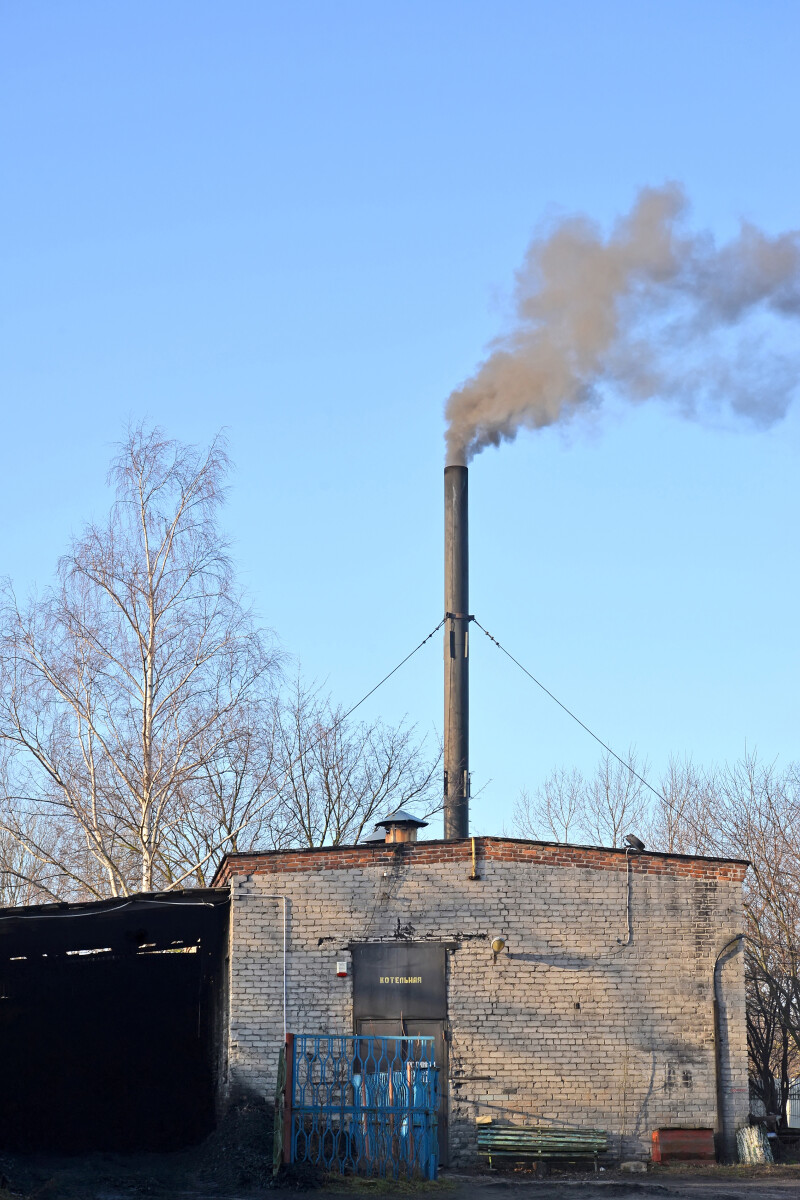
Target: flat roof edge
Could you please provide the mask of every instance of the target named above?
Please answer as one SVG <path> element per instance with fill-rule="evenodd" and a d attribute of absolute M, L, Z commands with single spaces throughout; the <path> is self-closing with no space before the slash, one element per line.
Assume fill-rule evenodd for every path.
<path fill-rule="evenodd" d="M 358 843 L 335 846 L 301 847 L 276 850 L 258 850 L 226 854 L 221 861 L 211 882 L 211 888 L 217 890 L 221 885 L 216 881 L 239 860 L 268 859 L 303 856 L 313 857 L 320 854 L 334 854 L 358 851 L 380 853 L 388 849 L 413 855 L 415 850 L 427 847 L 460 846 L 469 846 L 473 837 L 462 839 L 426 839 L 411 843 Z M 613 847 L 530 839 L 514 838 L 490 835 L 474 835 L 476 842 L 586 851 L 605 854 L 631 855 L 685 862 L 703 862 L 750 867 L 750 860 L 721 856 L 697 855 L 645 849 L 639 853 L 625 847 Z"/>

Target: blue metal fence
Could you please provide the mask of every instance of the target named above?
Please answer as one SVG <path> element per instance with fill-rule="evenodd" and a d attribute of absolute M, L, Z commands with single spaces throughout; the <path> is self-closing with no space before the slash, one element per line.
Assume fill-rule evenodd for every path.
<path fill-rule="evenodd" d="M 290 1162 L 314 1164 L 328 1170 L 371 1176 L 436 1178 L 438 1162 L 437 1116 L 438 1108 L 438 1083 L 433 1038 L 299 1034 L 287 1040 L 291 1069 L 287 1072 L 291 1101 L 288 1135 Z"/>

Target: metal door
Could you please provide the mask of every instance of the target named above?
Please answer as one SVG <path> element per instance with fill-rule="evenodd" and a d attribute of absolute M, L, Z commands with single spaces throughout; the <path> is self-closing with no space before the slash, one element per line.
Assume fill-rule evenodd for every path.
<path fill-rule="evenodd" d="M 434 1061 L 437 1068 L 439 1103 L 438 1130 L 440 1165 L 448 1165 L 448 1070 L 446 1034 L 447 1018 L 445 947 L 439 942 L 404 942 L 364 943 L 353 946 L 353 980 L 354 1026 L 355 1032 L 373 1036 L 428 1037 L 434 1038 Z"/>

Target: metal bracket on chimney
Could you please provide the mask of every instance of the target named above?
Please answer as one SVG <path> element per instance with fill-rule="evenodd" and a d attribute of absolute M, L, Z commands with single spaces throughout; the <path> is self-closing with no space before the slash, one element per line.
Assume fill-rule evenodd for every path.
<path fill-rule="evenodd" d="M 445 612 L 445 619 L 465 619 L 468 621 L 474 621 L 475 619 L 474 615 L 461 613 Z"/>

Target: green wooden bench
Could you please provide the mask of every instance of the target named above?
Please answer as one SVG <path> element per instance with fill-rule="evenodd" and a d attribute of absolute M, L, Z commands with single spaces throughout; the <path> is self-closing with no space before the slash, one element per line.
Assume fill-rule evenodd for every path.
<path fill-rule="evenodd" d="M 480 1152 L 488 1157 L 489 1168 L 493 1168 L 493 1159 L 509 1159 L 519 1161 L 531 1159 L 544 1163 L 548 1160 L 575 1161 L 589 1158 L 593 1161 L 596 1173 L 598 1155 L 607 1151 L 609 1141 L 605 1132 L 597 1130 L 571 1130 L 548 1127 L 526 1127 L 511 1125 L 481 1125 L 478 1130 L 478 1147 Z"/>

